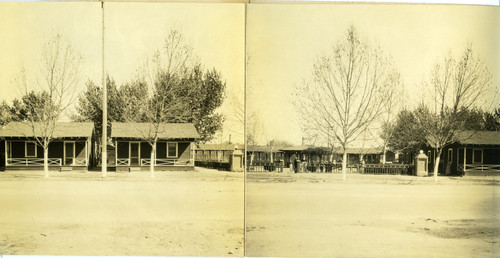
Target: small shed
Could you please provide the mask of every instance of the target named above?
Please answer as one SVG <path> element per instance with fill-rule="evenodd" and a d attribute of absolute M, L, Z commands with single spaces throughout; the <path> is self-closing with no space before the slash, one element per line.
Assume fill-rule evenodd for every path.
<path fill-rule="evenodd" d="M 88 169 L 91 157 L 92 141 L 94 127 L 94 123 L 66 122 L 56 122 L 52 135 L 53 140 L 49 143 L 48 152 L 48 163 L 49 167 L 56 168 L 67 167 L 73 169 Z M 39 137 L 45 127 L 40 123 L 18 122 L 11 122 L 0 129 L 0 138 L 2 142 L 2 152 L 3 160 L 2 165 L 7 169 L 38 168 L 43 168 L 44 159 L 43 148 L 37 141 L 37 136 Z"/>
<path fill-rule="evenodd" d="M 123 169 L 134 170 L 148 170 L 151 163 L 154 163 L 155 169 L 166 170 L 194 170 L 195 158 L 195 141 L 200 137 L 192 123 L 162 123 L 158 125 L 158 130 L 154 123 L 125 123 L 113 122 L 111 125 L 111 134 L 112 140 L 115 146 L 115 164 L 118 171 Z M 157 132 L 156 152 L 154 160 L 151 160 L 151 153 L 152 147 L 148 141 Z"/>

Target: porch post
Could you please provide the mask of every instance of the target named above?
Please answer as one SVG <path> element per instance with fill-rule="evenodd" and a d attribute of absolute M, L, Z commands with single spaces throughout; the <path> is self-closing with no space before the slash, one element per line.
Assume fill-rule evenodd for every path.
<path fill-rule="evenodd" d="M 88 167 L 89 160 L 87 159 L 89 158 L 88 153 L 88 138 L 85 142 L 85 165 Z"/>
<path fill-rule="evenodd" d="M 194 142 L 192 142 L 190 143 L 191 147 L 191 162 L 194 167 L 195 161 L 195 151 Z"/>
<path fill-rule="evenodd" d="M 115 168 L 117 165 L 117 141 L 115 138 Z"/>
<path fill-rule="evenodd" d="M 5 156 L 5 166 L 9 165 L 8 164 L 8 152 L 7 145 L 8 147 L 7 140 L 5 140 L 5 150 L 4 148 Z"/>
<path fill-rule="evenodd" d="M 464 155 L 463 166 L 464 164 L 463 169 L 464 174 L 466 171 L 466 149 L 464 146 Z"/>

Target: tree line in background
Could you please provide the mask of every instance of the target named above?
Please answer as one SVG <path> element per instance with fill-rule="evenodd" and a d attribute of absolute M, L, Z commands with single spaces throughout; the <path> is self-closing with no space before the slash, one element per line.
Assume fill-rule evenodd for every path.
<path fill-rule="evenodd" d="M 179 31 L 171 30 L 166 37 L 162 46 L 158 49 L 139 66 L 136 74 L 127 82 L 118 86 L 111 76 L 106 77 L 108 129 L 111 122 L 125 122 L 148 123 L 149 129 L 141 132 L 142 138 L 152 146 L 151 158 L 154 158 L 158 138 L 164 129 L 163 123 L 193 123 L 200 136 L 199 141 L 206 142 L 213 139 L 217 131 L 221 130 L 225 117 L 216 111 L 224 102 L 226 85 L 217 69 L 205 69 Z M 86 89 L 78 96 L 74 95 L 81 83 L 80 68 L 83 60 L 79 53 L 58 34 L 45 44 L 42 50 L 42 61 L 40 65 L 41 78 L 28 79 L 28 75 L 35 75 L 35 70 L 28 73 L 23 69 L 17 81 L 24 91 L 22 97 L 13 101 L 11 106 L 4 101 L 0 105 L 0 124 L 3 125 L 11 121 L 29 122 L 38 145 L 44 148 L 44 160 L 45 176 L 48 176 L 47 152 L 49 143 L 53 140 L 55 122 L 66 116 L 77 122 L 94 122 L 97 139 L 99 143 L 102 135 L 102 108 L 103 87 L 91 81 L 85 82 Z M 70 107 L 76 103 L 76 113 L 69 114 Z M 154 177 L 154 165 L 151 161 L 151 176 Z"/>
<path fill-rule="evenodd" d="M 407 107 L 399 71 L 392 64 L 392 59 L 378 47 L 361 38 L 355 27 L 351 26 L 347 31 L 344 39 L 337 42 L 324 54 L 319 57 L 313 66 L 311 78 L 298 85 L 295 90 L 296 95 L 294 103 L 301 119 L 301 124 L 305 135 L 313 135 L 328 143 L 331 149 L 339 148 L 343 150 L 342 168 L 343 180 L 346 178 L 347 149 L 367 134 L 378 131 L 377 135 L 383 142 L 383 160 L 388 149 L 398 152 L 415 151 L 425 146 L 435 149 L 436 153 L 434 176 L 437 182 L 439 159 L 444 147 L 457 141 L 457 132 L 464 130 L 500 130 L 500 107 L 493 112 L 486 111 L 480 108 L 492 93 L 492 76 L 483 61 L 473 53 L 472 45 L 468 45 L 460 56 L 454 57 L 450 54 L 432 68 L 430 78 L 422 84 L 423 90 L 430 93 L 414 110 Z"/>

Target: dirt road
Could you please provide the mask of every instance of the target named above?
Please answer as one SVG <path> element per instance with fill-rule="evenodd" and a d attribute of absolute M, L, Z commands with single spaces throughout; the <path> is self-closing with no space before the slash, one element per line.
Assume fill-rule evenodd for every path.
<path fill-rule="evenodd" d="M 346 183 L 340 180 L 340 175 L 328 174 L 305 174 L 297 175 L 254 173 L 249 173 L 247 177 L 246 240 L 246 256 L 353 257 L 496 257 L 500 254 L 498 246 L 500 227 L 498 200 L 500 196 L 498 180 L 491 181 L 480 179 L 450 178 L 441 178 L 438 184 L 433 183 L 431 178 L 420 178 L 405 176 L 383 176 L 349 175 Z"/>
<path fill-rule="evenodd" d="M 123 174 L 109 173 L 107 178 L 103 179 L 95 172 L 65 174 L 53 172 L 50 178 L 46 179 L 39 177 L 44 173 L 30 172 L 18 175 L 14 172 L 0 173 L 0 254 L 79 255 L 111 255 L 214 256 L 243 256 L 243 173 L 206 172 L 160 172 L 155 179 L 148 178 L 149 173 L 136 172 Z"/>

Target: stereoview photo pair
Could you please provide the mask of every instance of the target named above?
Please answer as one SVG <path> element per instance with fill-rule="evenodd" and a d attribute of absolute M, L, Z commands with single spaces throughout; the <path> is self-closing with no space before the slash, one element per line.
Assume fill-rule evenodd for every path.
<path fill-rule="evenodd" d="M 498 257 L 499 210 L 500 134 L 499 70 L 500 14 L 498 6 L 401 4 L 263 3 L 39 2 L 1 2 L 0 7 L 0 255 L 165 256 L 368 257 Z"/>

